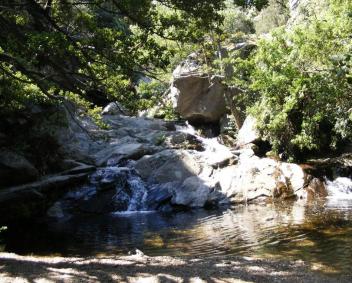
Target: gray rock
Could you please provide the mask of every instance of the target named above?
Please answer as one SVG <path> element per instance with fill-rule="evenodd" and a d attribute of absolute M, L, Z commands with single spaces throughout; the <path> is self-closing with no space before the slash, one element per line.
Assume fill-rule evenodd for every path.
<path fill-rule="evenodd" d="M 59 174 L 64 175 L 72 175 L 84 173 L 89 173 L 93 172 L 96 168 L 95 166 L 84 164 L 81 163 L 81 164 L 75 167 L 64 171 Z"/>
<path fill-rule="evenodd" d="M 240 160 L 238 165 L 226 167 L 215 173 L 214 178 L 220 185 L 222 193 L 233 203 L 241 203 L 264 200 L 274 198 L 279 198 L 281 199 L 293 197 L 306 198 L 304 189 L 305 185 L 305 175 L 302 169 L 296 164 L 283 163 L 269 158 L 259 158 L 255 156 L 240 156 Z"/>
<path fill-rule="evenodd" d="M 157 149 L 151 145 L 147 145 L 139 143 L 129 143 L 125 144 L 123 143 L 115 146 L 111 145 L 95 154 L 95 162 L 97 166 L 103 166 L 108 164 L 111 165 L 116 165 L 122 159 L 131 159 L 136 160 L 147 154 L 154 154 Z"/>
<path fill-rule="evenodd" d="M 165 150 L 150 156 L 145 156 L 136 162 L 135 168 L 138 172 L 144 181 L 148 181 L 154 183 L 164 183 L 176 181 L 181 182 L 187 178 L 191 176 L 197 175 L 201 172 L 202 168 L 192 155 L 186 151 L 182 150 Z"/>
<path fill-rule="evenodd" d="M 205 149 L 201 141 L 195 136 L 187 133 L 179 132 L 173 132 L 168 135 L 167 135 L 165 139 L 164 144 L 166 147 L 173 148 L 178 149 L 176 148 L 183 149 L 192 149 L 201 151 Z"/>
<path fill-rule="evenodd" d="M 63 160 L 58 164 L 60 168 L 60 170 L 67 171 L 65 170 L 70 170 L 70 169 L 84 165 L 85 165 L 85 164 L 72 159 L 65 159 Z"/>
<path fill-rule="evenodd" d="M 103 115 L 126 115 L 130 114 L 128 112 L 120 103 L 116 102 L 112 102 L 105 106 L 105 107 L 102 112 Z"/>
<path fill-rule="evenodd" d="M 118 188 L 125 188 L 127 184 L 128 176 L 129 178 L 130 169 L 125 167 L 105 167 L 107 168 L 102 168 L 98 170 L 92 175 L 90 179 L 92 184 L 96 185 L 98 191 L 102 191 L 107 190 Z"/>
<path fill-rule="evenodd" d="M 180 186 L 180 183 L 176 182 L 171 182 L 167 183 L 161 184 L 154 186 L 153 187 L 153 188 L 148 191 L 146 202 L 149 209 L 159 209 L 162 205 L 167 203 L 171 200 L 173 196 L 173 192 L 176 188 Z"/>
<path fill-rule="evenodd" d="M 37 135 L 44 135 L 42 136 L 50 135 L 58 145 L 59 153 L 67 159 L 71 159 L 88 164 L 94 164 L 93 160 L 91 157 L 92 153 L 93 153 L 104 147 L 103 143 L 95 142 L 95 134 L 99 132 L 100 128 L 88 117 L 78 115 L 79 110 L 72 104 L 65 106 L 55 107 L 48 109 L 42 114 L 38 118 L 33 129 Z"/>
<path fill-rule="evenodd" d="M 238 133 L 237 138 L 237 145 L 241 147 L 259 140 L 260 138 L 259 132 L 256 128 L 256 124 L 257 122 L 255 118 L 251 116 L 247 116 L 241 128 Z"/>
<path fill-rule="evenodd" d="M 22 184 L 26 182 L 34 181 L 38 176 L 39 174 L 36 168 L 24 157 L 12 151 L 6 150 L 2 150 L 0 153 L 0 186 L 8 186 Z"/>
<path fill-rule="evenodd" d="M 110 116 L 106 115 L 108 116 L 104 116 L 104 122 L 105 122 L 114 130 L 122 128 L 127 128 L 136 132 L 154 130 L 163 131 L 167 131 L 170 123 L 162 120 L 154 119 L 148 119 L 140 117 L 117 116 Z"/>
<path fill-rule="evenodd" d="M 174 77 L 172 91 L 177 99 L 175 99 L 176 103 L 176 107 L 175 110 L 184 118 L 191 122 L 200 123 L 218 122 L 222 116 L 226 113 L 227 109 L 224 94 L 224 88 L 219 77 L 215 77 L 209 78 L 208 76 L 200 74 L 186 74 Z"/>
<path fill-rule="evenodd" d="M 62 206 L 62 204 L 59 200 L 58 202 L 55 202 L 53 206 L 52 206 L 48 209 L 47 214 L 49 217 L 56 218 L 64 218 L 65 216 Z"/>
<path fill-rule="evenodd" d="M 196 176 L 187 178 L 183 183 L 182 186 L 174 191 L 174 195 L 171 201 L 173 205 L 181 205 L 194 208 L 197 207 L 204 207 L 208 201 L 211 190 L 209 186 L 202 180 Z"/>

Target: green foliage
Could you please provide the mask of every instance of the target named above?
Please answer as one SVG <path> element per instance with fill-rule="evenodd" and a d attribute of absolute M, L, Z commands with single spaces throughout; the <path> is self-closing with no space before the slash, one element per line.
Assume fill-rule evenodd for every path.
<path fill-rule="evenodd" d="M 2 3 L 0 38 L 0 79 L 7 85 L 1 89 L 0 107 L 21 106 L 25 97 L 44 97 L 51 99 L 59 94 L 68 92 L 73 93 L 96 104 L 105 104 L 110 100 L 118 100 L 134 111 L 139 100 L 135 88 L 136 83 L 141 75 L 147 75 L 156 70 L 166 69 L 173 54 L 174 43 L 169 47 L 171 41 L 183 44 L 202 41 L 205 31 L 217 28 L 222 18 L 218 12 L 223 8 L 223 1 L 176 0 L 158 1 L 147 0 L 99 1 L 50 1 L 46 3 L 32 0 L 20 1 L 15 0 Z"/>
<path fill-rule="evenodd" d="M 254 26 L 253 22 L 251 18 L 252 15 L 245 10 L 241 8 L 233 6 L 230 6 L 222 12 L 223 18 L 224 16 L 223 27 L 223 31 L 229 35 L 233 35 L 239 33 L 250 34 L 255 32 Z"/>
<path fill-rule="evenodd" d="M 66 1 L 52 0 L 54 1 L 16 0 L 12 1 L 3 1 L 1 9 L 0 50 L 0 79 L 11 86 L 6 93 L 6 87 L 0 91 L 7 94 L 5 100 L 0 102 L 0 107 L 7 107 L 13 104 L 17 107 L 23 103 L 21 96 L 53 99 L 58 93 L 71 92 L 100 105 L 116 99 L 134 111 L 139 98 L 135 90 L 136 83 L 141 74 L 155 76 L 155 71 L 166 70 L 169 65 L 175 64 L 187 52 L 195 49 L 195 45 L 201 45 L 209 32 L 219 34 L 223 16 L 220 12 L 225 8 L 225 0 L 156 0 L 82 1 L 70 0 Z M 261 8 L 266 4 L 265 0 L 246 1 L 234 0 L 230 2 L 246 7 L 253 6 Z M 174 55 L 177 48 L 178 54 Z"/>
<path fill-rule="evenodd" d="M 0 109 L 6 110 L 18 110 L 23 108 L 27 105 L 32 104 L 38 104 L 49 103 L 49 99 L 41 92 L 37 85 L 33 84 L 22 83 L 19 79 L 25 79 L 25 76 L 17 72 L 13 75 L 17 78 L 16 79 L 0 73 Z"/>
<path fill-rule="evenodd" d="M 242 7 L 247 8 L 254 7 L 259 10 L 260 10 L 267 6 L 268 4 L 268 0 L 233 0 L 234 4 L 235 4 Z"/>
<path fill-rule="evenodd" d="M 164 105 L 163 106 L 159 111 L 158 116 L 161 117 L 166 120 L 171 121 L 179 120 L 180 118 L 178 114 L 175 111 L 171 103 L 166 103 L 168 104 Z"/>
<path fill-rule="evenodd" d="M 270 0 L 267 7 L 266 7 L 255 17 L 254 22 L 254 27 L 257 34 L 260 34 L 269 32 L 275 28 L 282 26 L 286 24 L 289 18 L 289 9 L 287 6 L 288 4 L 283 1 L 274 0 Z"/>
<path fill-rule="evenodd" d="M 258 42 L 258 48 L 254 56 L 247 60 L 237 59 L 236 64 L 236 82 L 240 82 L 242 87 L 246 88 L 248 96 L 254 98 L 248 109 L 259 121 L 259 128 L 263 134 L 264 138 L 270 142 L 276 152 L 284 152 L 291 157 L 300 157 L 303 152 L 335 149 L 340 141 L 352 139 L 352 102 L 350 98 L 352 89 L 352 42 L 351 38 L 352 30 L 352 18 L 350 14 L 352 6 L 352 1 L 331 0 L 328 12 L 322 17 L 296 27 L 291 32 L 279 28 L 268 38 L 264 38 Z"/>
<path fill-rule="evenodd" d="M 102 114 L 102 107 L 97 106 L 80 96 L 74 93 L 70 92 L 62 92 L 61 95 L 67 99 L 72 102 L 80 109 L 80 113 L 82 116 L 86 115 L 90 117 L 95 123 L 97 125 L 101 128 L 104 129 L 108 129 L 108 125 L 102 120 L 101 112 Z"/>
<path fill-rule="evenodd" d="M 168 87 L 168 83 L 160 82 L 162 81 L 153 80 L 149 82 L 148 82 L 143 81 L 138 85 L 137 92 L 139 96 L 138 101 L 139 101 L 137 107 L 138 110 L 144 110 L 149 109 L 159 104 L 163 98 L 163 94 L 164 94 Z"/>

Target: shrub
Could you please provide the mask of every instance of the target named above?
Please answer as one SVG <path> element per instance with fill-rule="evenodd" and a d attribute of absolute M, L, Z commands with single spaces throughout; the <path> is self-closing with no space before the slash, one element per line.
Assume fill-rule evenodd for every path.
<path fill-rule="evenodd" d="M 352 32 L 352 16 L 350 12 L 352 7 L 352 1 L 331 0 L 328 12 L 322 17 L 296 27 L 291 31 L 286 31 L 282 28 L 276 29 L 269 38 L 261 39 L 258 43 L 258 49 L 250 59 L 239 59 L 235 62 L 236 70 L 235 81 L 240 82 L 242 86 L 246 88 L 247 96 L 255 98 L 253 103 L 247 103 L 248 111 L 257 117 L 259 121 L 259 126 L 264 138 L 270 142 L 275 152 L 284 152 L 292 159 L 299 159 L 303 157 L 303 153 L 336 149 L 340 141 L 346 141 L 352 139 L 352 102 L 350 98 L 352 90 L 352 41 L 350 36 Z"/>

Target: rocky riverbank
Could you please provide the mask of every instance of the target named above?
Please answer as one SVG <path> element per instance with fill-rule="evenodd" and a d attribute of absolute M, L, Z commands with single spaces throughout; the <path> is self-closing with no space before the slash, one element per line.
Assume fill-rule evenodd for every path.
<path fill-rule="evenodd" d="M 258 156 L 256 142 L 258 138 L 251 118 L 247 119 L 238 135 L 237 148 L 224 145 L 219 137 L 207 138 L 198 134 L 196 129 L 187 124 L 182 124 L 155 119 L 125 116 L 120 113 L 105 113 L 104 122 L 108 125 L 108 129 L 100 129 L 88 118 L 81 118 L 77 115 L 74 119 L 61 107 L 52 112 L 43 109 L 41 116 L 50 113 L 60 117 L 61 125 L 54 119 L 49 118 L 44 122 L 39 123 L 34 130 L 40 129 L 44 132 L 50 129 L 52 137 L 57 143 L 60 159 L 56 161 L 57 172 L 42 177 L 34 182 L 6 188 L 0 190 L 1 217 L 8 221 L 26 216 L 35 217 L 48 216 L 58 218 L 78 214 L 95 214 L 129 210 L 154 210 L 167 211 L 206 207 L 214 208 L 226 205 L 254 202 L 263 202 L 290 199 L 306 199 L 326 196 L 324 184 L 321 180 L 310 175 L 300 165 L 288 163 L 272 158 Z M 29 162 L 17 162 L 13 159 L 1 159 L 6 169 L 14 174 Z M 79 110 L 73 108 L 74 114 Z"/>
<path fill-rule="evenodd" d="M 178 258 L 170 257 L 148 257 L 138 252 L 134 255 L 119 257 L 108 257 L 102 256 L 91 258 L 36 257 L 26 256 L 4 253 L 0 253 L 0 276 L 1 282 L 105 282 L 187 282 L 191 283 L 212 282 L 216 283 L 245 282 L 351 282 L 351 275 L 334 275 L 325 269 L 325 273 L 314 271 L 318 267 L 311 267 L 301 261 L 280 261 L 271 259 L 258 259 L 247 257 Z"/>
<path fill-rule="evenodd" d="M 105 128 L 100 127 L 70 102 L 51 108 L 33 107 L 30 114 L 20 119 L 4 119 L 3 123 L 16 134 L 17 140 L 37 137 L 29 144 L 14 147 L 11 142 L 15 139 L 10 130 L 3 135 L 0 159 L 0 223 L 5 223 L 23 217 L 27 218 L 49 216 L 53 218 L 62 218 L 85 214 L 99 214 L 120 211 L 152 210 L 165 211 L 175 211 L 197 208 L 212 208 L 254 202 L 284 201 L 288 199 L 309 200 L 327 196 L 325 174 L 321 174 L 315 167 L 324 168 L 325 161 L 303 166 L 282 161 L 279 156 L 274 156 L 257 131 L 255 117 L 248 116 L 242 124 L 239 118 L 236 124 L 241 125 L 235 139 L 222 131 L 224 118 L 228 114 L 225 105 L 224 89 L 203 77 L 194 58 L 189 58 L 175 70 L 168 101 L 175 101 L 174 108 L 186 119 L 198 125 L 194 127 L 184 121 L 166 121 L 152 118 L 129 116 L 118 103 L 111 103 L 102 111 Z M 351 167 L 347 164 L 344 172 L 343 177 L 350 177 Z M 217 96 L 216 100 L 201 98 L 206 95 Z M 189 80 L 199 86 L 191 89 Z M 17 148 L 30 148 L 21 153 Z M 328 172 L 330 167 L 326 167 L 323 172 Z M 211 129 L 216 124 L 217 130 Z"/>

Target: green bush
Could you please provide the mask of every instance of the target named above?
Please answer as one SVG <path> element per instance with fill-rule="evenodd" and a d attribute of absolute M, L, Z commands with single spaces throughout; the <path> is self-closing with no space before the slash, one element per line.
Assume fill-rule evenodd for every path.
<path fill-rule="evenodd" d="M 239 59 L 235 62 L 236 72 L 235 81 L 245 87 L 247 97 L 254 98 L 251 103 L 247 103 L 248 111 L 257 117 L 259 121 L 259 126 L 264 138 L 270 142 L 275 152 L 284 152 L 291 158 L 302 158 L 302 153 L 336 149 L 340 141 L 346 141 L 352 139 L 352 103 L 351 99 L 352 85 L 352 16 L 351 11 L 352 1 L 331 0 L 328 12 L 322 17 L 296 27 L 291 31 L 286 31 L 282 28 L 275 30 L 270 36 L 259 41 L 257 52 L 249 59 Z"/>
<path fill-rule="evenodd" d="M 274 0 L 270 0 L 269 5 L 265 8 L 253 19 L 254 25 L 255 30 L 257 34 L 267 33 L 276 28 L 282 26 L 286 24 L 289 18 L 289 10 L 286 3 L 283 1 Z"/>
<path fill-rule="evenodd" d="M 233 7 L 229 6 L 222 14 L 224 18 L 223 24 L 223 28 L 224 32 L 230 35 L 233 35 L 240 32 L 246 34 L 250 34 L 255 32 L 254 26 L 253 22 L 251 18 L 251 14 L 247 11 L 241 8 L 237 7 Z"/>
<path fill-rule="evenodd" d="M 168 87 L 168 83 L 163 82 L 155 80 L 150 81 L 152 82 L 147 82 L 143 81 L 139 84 L 137 89 L 138 97 L 138 102 L 137 109 L 140 110 L 146 110 L 151 108 L 157 105 L 161 102 L 162 98 L 163 93 L 164 94 Z"/>

